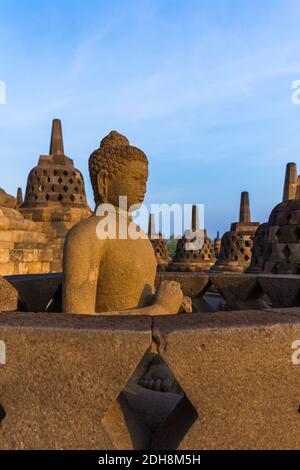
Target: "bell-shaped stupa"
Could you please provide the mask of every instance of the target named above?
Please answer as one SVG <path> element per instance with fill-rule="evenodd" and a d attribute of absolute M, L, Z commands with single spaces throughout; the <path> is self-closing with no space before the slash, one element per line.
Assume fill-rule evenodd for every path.
<path fill-rule="evenodd" d="M 149 220 L 148 231 L 148 236 L 151 242 L 155 255 L 157 262 L 157 271 L 165 271 L 168 265 L 170 264 L 172 260 L 169 254 L 167 244 L 161 233 L 156 233 L 155 228 L 155 221 L 154 214 L 150 214 Z"/>
<path fill-rule="evenodd" d="M 300 176 L 297 176 L 297 168 L 296 163 L 287 163 L 283 195 L 283 201 L 274 207 L 270 215 L 268 223 L 262 225 L 261 230 L 256 233 L 254 241 L 252 262 L 248 271 L 252 272 L 272 274 L 300 274 Z"/>
<path fill-rule="evenodd" d="M 230 231 L 225 232 L 222 238 L 220 252 L 219 256 L 215 264 L 212 268 L 212 271 L 231 272 L 242 272 L 250 265 L 252 253 L 251 251 L 253 244 L 254 235 L 259 225 L 259 222 L 251 222 L 249 198 L 248 192 L 241 192 L 240 210 L 239 221 L 231 224 Z"/>
<path fill-rule="evenodd" d="M 64 155 L 64 149 L 61 122 L 58 118 L 53 120 L 49 155 L 41 155 L 37 166 L 30 171 L 28 178 L 25 198 L 19 209 L 26 219 L 34 221 L 39 228 L 46 236 L 49 241 L 55 241 L 62 248 L 66 234 L 74 225 L 91 214 L 91 211 L 87 203 L 83 177 L 80 171 L 75 168 L 72 159 Z"/>
<path fill-rule="evenodd" d="M 217 236 L 214 240 L 214 250 L 216 259 L 218 259 L 220 253 L 221 247 L 221 238 L 218 230 L 217 232 Z"/>
<path fill-rule="evenodd" d="M 206 230 L 199 229 L 198 218 L 198 208 L 195 204 L 192 208 L 192 216 L 191 231 L 187 231 L 179 241 L 178 239 L 175 256 L 172 263 L 168 267 L 168 271 L 184 271 L 189 272 L 208 271 L 215 261 L 215 255 L 212 241 L 208 236 Z"/>

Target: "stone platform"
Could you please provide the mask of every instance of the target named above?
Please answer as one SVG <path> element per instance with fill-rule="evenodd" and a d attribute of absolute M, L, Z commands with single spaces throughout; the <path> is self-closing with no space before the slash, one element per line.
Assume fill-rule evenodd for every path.
<path fill-rule="evenodd" d="M 292 343 L 300 337 L 300 308 L 286 310 L 276 309 L 263 312 L 255 310 L 204 314 L 191 314 L 162 317 L 117 317 L 86 316 L 54 313 L 1 313 L 0 318 L 0 340 L 6 344 L 6 364 L 0 365 L 0 449 L 7 449 L 189 449 L 296 449 L 300 448 L 299 421 L 299 393 L 300 381 L 299 366 L 292 363 Z M 158 352 L 174 374 L 183 392 L 182 397 L 160 424 L 151 430 L 126 393 L 127 384 L 145 355 L 155 342 Z M 153 396 L 148 402 L 148 413 L 159 413 L 161 392 L 151 392 Z"/>
<path fill-rule="evenodd" d="M 56 313 L 60 310 L 62 274 L 8 276 L 0 282 L 2 297 L 0 320 L 0 341 L 5 343 L 6 363 L 0 365 L 0 449 L 161 449 L 201 450 L 206 449 L 299 449 L 300 367 L 296 341 L 300 339 L 300 306 L 284 309 L 284 305 L 299 304 L 300 281 L 299 276 L 185 273 L 162 273 L 157 275 L 157 285 L 163 278 L 180 281 L 184 294 L 192 296 L 194 305 L 199 305 L 199 300 L 217 291 L 226 304 L 227 310 L 154 317 L 140 316 L 93 316 Z M 180 392 L 165 393 L 146 390 L 138 386 L 136 379 L 147 357 L 157 353 L 175 376 Z M 230 305 L 243 306 L 243 310 L 228 310 Z M 262 303 L 267 296 L 273 307 Z M 251 304 L 260 306 L 256 308 L 245 307 Z M 281 301 L 281 308 L 273 308 Z"/>
<path fill-rule="evenodd" d="M 207 300 L 208 296 L 218 297 L 221 306 L 212 310 L 239 310 L 256 309 L 261 310 L 273 308 L 288 308 L 300 306 L 300 275 L 281 275 L 230 273 L 192 273 L 158 272 L 156 279 L 157 287 L 162 280 L 173 280 L 180 283 L 184 294 L 192 298 L 195 312 L 212 311 L 203 309 L 202 299 Z M 5 278 L 15 289 L 25 310 L 37 312 L 48 310 L 60 312 L 61 308 L 61 286 L 63 277 L 62 273 L 52 273 L 48 274 L 6 276 Z"/>

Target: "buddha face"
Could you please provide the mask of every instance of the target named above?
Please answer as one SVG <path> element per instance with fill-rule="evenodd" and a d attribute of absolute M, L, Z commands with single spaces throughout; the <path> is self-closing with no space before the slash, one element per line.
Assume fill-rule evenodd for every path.
<path fill-rule="evenodd" d="M 135 211 L 143 203 L 146 191 L 146 185 L 148 177 L 148 163 L 136 160 L 131 161 L 127 162 L 123 169 L 116 175 L 110 178 L 103 172 L 100 173 L 98 179 L 98 189 L 103 201 L 113 204 L 115 206 L 119 206 L 119 196 L 127 196 L 127 211 L 131 206 L 135 205 Z"/>

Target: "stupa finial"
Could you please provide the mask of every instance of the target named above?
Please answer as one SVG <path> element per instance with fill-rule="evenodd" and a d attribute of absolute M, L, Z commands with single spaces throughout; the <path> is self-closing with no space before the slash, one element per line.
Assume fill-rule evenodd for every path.
<path fill-rule="evenodd" d="M 249 193 L 245 191 L 244 190 L 241 194 L 240 209 L 239 223 L 250 223 L 251 221 L 250 210 L 249 197 Z"/>
<path fill-rule="evenodd" d="M 197 205 L 193 205 L 192 208 L 192 219 L 191 228 L 193 232 L 196 232 L 197 229 L 198 231 L 199 225 L 198 213 L 198 209 Z"/>
<path fill-rule="evenodd" d="M 59 119 L 53 119 L 52 126 L 52 130 L 51 137 L 49 154 L 52 155 L 64 155 L 63 137 L 62 132 L 61 120 Z"/>
<path fill-rule="evenodd" d="M 23 203 L 23 197 L 22 188 L 20 187 L 18 187 L 17 192 L 17 207 L 20 207 Z"/>
<path fill-rule="evenodd" d="M 296 163 L 291 162 L 286 164 L 286 169 L 284 186 L 283 197 L 283 202 L 289 200 L 295 199 L 296 195 L 297 187 L 297 168 Z"/>
<path fill-rule="evenodd" d="M 148 232 L 148 233 L 149 238 L 152 238 L 154 236 L 155 232 L 155 220 L 154 215 L 152 212 L 149 217 Z"/>

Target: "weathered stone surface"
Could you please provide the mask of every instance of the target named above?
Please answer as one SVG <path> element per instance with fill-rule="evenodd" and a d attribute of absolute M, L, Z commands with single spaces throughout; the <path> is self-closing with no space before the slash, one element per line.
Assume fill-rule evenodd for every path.
<path fill-rule="evenodd" d="M 267 295 L 271 302 L 272 307 L 276 308 L 285 307 L 295 307 L 300 305 L 300 277 L 297 275 L 270 275 L 264 274 L 257 276 L 257 281 L 263 290 Z"/>
<path fill-rule="evenodd" d="M 210 279 L 214 286 L 226 301 L 227 310 L 234 310 L 254 308 L 265 308 L 266 304 L 263 298 L 263 292 L 254 275 L 248 274 L 225 274 L 218 273 L 210 275 Z"/>
<path fill-rule="evenodd" d="M 300 379 L 299 366 L 292 364 L 291 356 L 294 351 L 291 345 L 294 340 L 300 338 L 300 320 L 297 316 L 270 310 L 266 312 L 251 311 L 185 315 L 170 318 L 162 317 L 154 318 L 154 334 L 161 355 L 172 371 L 187 397 L 198 413 L 199 418 L 178 445 L 178 449 L 296 449 L 300 448 L 299 423 L 299 395 Z M 170 441 L 162 428 L 159 434 L 165 438 L 156 444 L 156 448 L 168 449 Z M 165 430 L 169 429 L 167 422 Z"/>
<path fill-rule="evenodd" d="M 14 311 L 17 310 L 18 306 L 18 293 L 16 289 L 6 280 L 1 276 L 0 277 L 0 312 Z"/>
<path fill-rule="evenodd" d="M 156 277 L 156 285 L 159 285 L 162 280 L 170 280 L 175 281 L 179 283 L 184 295 L 191 297 L 199 295 L 204 295 L 211 285 L 210 278 L 209 274 L 203 273 L 182 273 L 176 272 L 172 273 L 168 272 L 164 272 L 162 273 L 158 273 Z"/>
<path fill-rule="evenodd" d="M 144 317 L 107 317 L 54 314 L 13 313 L 0 315 L 0 339 L 6 343 L 6 364 L 0 366 L 0 403 L 6 413 L 0 428 L 0 449 L 7 449 L 129 449 L 134 447 L 130 433 L 124 423 L 131 419 L 123 413 L 124 408 L 117 398 L 151 343 L 151 319 Z M 119 436 L 113 431 L 116 427 L 117 422 L 123 432 Z"/>
<path fill-rule="evenodd" d="M 17 291 L 22 309 L 28 312 L 43 312 L 50 303 L 57 292 L 61 287 L 63 275 L 58 273 L 50 273 L 46 274 L 43 274 L 15 276 L 6 276 L 6 279 Z M 61 311 L 61 304 L 56 312 Z"/>
<path fill-rule="evenodd" d="M 49 272 L 51 263 L 61 259 L 61 255 L 58 255 L 53 249 L 53 245 L 47 242 L 45 235 L 41 232 L 33 221 L 25 219 L 20 212 L 13 208 L 1 206 L 0 209 L 0 275 L 7 275 Z"/>

